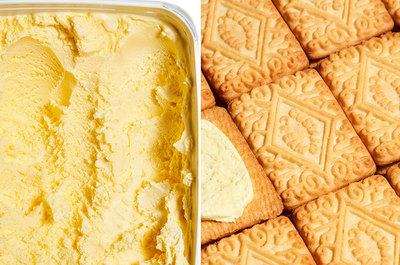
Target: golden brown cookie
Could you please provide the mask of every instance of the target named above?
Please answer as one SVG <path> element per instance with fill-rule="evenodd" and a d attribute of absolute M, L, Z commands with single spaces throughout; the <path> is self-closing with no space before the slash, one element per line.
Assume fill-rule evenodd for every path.
<path fill-rule="evenodd" d="M 300 45 L 270 0 L 202 0 L 202 69 L 210 84 L 223 101 L 227 102 L 259 85 L 268 83 L 282 76 L 293 73 L 308 66 L 308 60 Z"/>
<path fill-rule="evenodd" d="M 253 201 L 248 204 L 241 217 L 236 219 L 235 223 L 231 222 L 226 222 L 208 221 L 202 220 L 201 225 L 201 243 L 205 244 L 229 235 L 237 231 L 251 226 L 265 220 L 278 216 L 283 210 L 282 202 L 269 179 L 263 170 L 238 129 L 225 109 L 220 107 L 213 107 L 202 112 L 202 118 L 211 122 L 225 134 L 235 147 L 242 159 L 247 169 L 252 181 L 254 194 Z"/>
<path fill-rule="evenodd" d="M 386 176 L 392 186 L 395 190 L 398 195 L 400 196 L 400 163 L 397 163 L 388 168 L 388 169 L 386 173 Z"/>
<path fill-rule="evenodd" d="M 238 127 L 249 143 L 251 148 L 269 176 L 283 200 L 286 209 L 292 209 L 319 196 L 338 189 L 347 184 L 358 180 L 374 173 L 376 169 L 375 165 L 370 155 L 344 114 L 339 105 L 316 70 L 309 69 L 282 78 L 271 84 L 256 88 L 231 102 L 228 108 Z"/>
<path fill-rule="evenodd" d="M 331 90 L 362 140 L 372 155 L 377 165 L 386 165 L 400 160 L 400 33 L 388 33 L 378 38 L 374 38 L 360 45 L 346 49 L 330 56 L 319 64 L 319 71 Z"/>
<path fill-rule="evenodd" d="M 400 0 L 382 0 L 393 19 L 396 25 L 400 26 Z"/>
<path fill-rule="evenodd" d="M 238 234 L 223 239 L 213 244 L 209 245 L 202 250 L 201 257 L 201 265 L 208 265 L 226 264 L 245 265 L 267 264 L 282 265 L 315 265 L 315 262 L 300 236 L 291 222 L 288 218 L 284 215 L 261 224 L 256 225 L 249 229 L 243 231 Z"/>
<path fill-rule="evenodd" d="M 321 58 L 341 49 L 386 32 L 393 28 L 393 21 L 381 0 L 360 0 L 356 1 L 346 0 L 339 1 L 325 0 L 273 0 L 277 7 L 299 41 L 310 59 L 316 59 Z"/>
<path fill-rule="evenodd" d="M 296 209 L 293 214 L 292 219 L 317 263 L 321 265 L 331 264 L 340 265 L 349 264 L 360 265 L 364 264 L 399 265 L 400 246 L 400 199 L 384 177 L 376 175 L 350 185 L 338 191 L 323 196 Z"/>
<path fill-rule="evenodd" d="M 208 108 L 215 106 L 215 98 L 211 90 L 207 81 L 203 75 L 202 73 L 201 75 L 201 109 L 202 111 Z"/>

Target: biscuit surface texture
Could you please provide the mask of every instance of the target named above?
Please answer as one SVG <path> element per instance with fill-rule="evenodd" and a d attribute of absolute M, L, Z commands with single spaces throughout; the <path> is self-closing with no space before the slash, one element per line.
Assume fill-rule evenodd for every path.
<path fill-rule="evenodd" d="M 260 165 L 228 113 L 224 108 L 218 107 L 213 107 L 202 112 L 202 118 L 211 122 L 227 136 L 234 146 L 243 160 L 251 179 L 253 186 L 253 200 L 246 206 L 242 215 L 233 222 L 220 222 L 204 220 L 201 221 L 201 244 L 205 244 L 231 234 L 239 230 L 246 228 L 263 221 L 277 216 L 282 212 L 283 208 L 282 202 L 269 179 Z"/>
<path fill-rule="evenodd" d="M 319 64 L 319 71 L 348 117 L 355 129 L 373 157 L 377 165 L 383 166 L 400 160 L 400 33 L 388 33 L 378 38 L 374 38 L 360 45 L 346 49 L 330 56 Z"/>
<path fill-rule="evenodd" d="M 206 265 L 215 265 L 219 264 L 234 265 L 247 265 L 260 264 L 283 265 L 316 265 L 309 251 L 306 247 L 302 239 L 289 219 L 283 215 L 279 217 L 260 224 L 256 225 L 251 228 L 230 237 L 225 238 L 214 244 L 209 245 L 202 250 L 201 259 L 201 264 Z"/>
<path fill-rule="evenodd" d="M 350 185 L 338 191 L 323 196 L 296 209 L 293 214 L 292 219 L 318 264 L 323 265 L 329 264 L 342 265 L 348 264 L 361 265 L 366 264 L 399 265 L 400 223 L 400 199 L 383 176 L 376 175 Z"/>
<path fill-rule="evenodd" d="M 213 94 L 210 88 L 208 83 L 203 74 L 201 76 L 201 109 L 202 111 L 208 108 L 215 106 L 215 99 Z"/>
<path fill-rule="evenodd" d="M 282 76 L 293 73 L 308 66 L 308 60 L 300 45 L 270 0 L 202 0 L 202 69 L 210 84 L 223 101 L 227 102 L 259 85 L 268 83 Z"/>
<path fill-rule="evenodd" d="M 393 19 L 396 25 L 400 26 L 400 0 L 382 0 Z"/>
<path fill-rule="evenodd" d="M 324 57 L 331 53 L 364 40 L 381 34 L 393 28 L 393 21 L 390 16 L 383 3 L 379 0 L 343 0 L 339 1 L 325 0 L 273 0 L 277 7 L 302 45 L 310 59 L 316 59 Z"/>
<path fill-rule="evenodd" d="M 347 119 L 330 91 L 316 70 L 310 69 L 280 79 L 273 83 L 256 88 L 231 102 L 228 108 L 237 125 L 249 143 L 251 148 L 269 176 L 283 200 L 286 209 L 292 209 L 319 196 L 338 189 L 347 184 L 373 174 L 376 168 L 372 158 Z"/>

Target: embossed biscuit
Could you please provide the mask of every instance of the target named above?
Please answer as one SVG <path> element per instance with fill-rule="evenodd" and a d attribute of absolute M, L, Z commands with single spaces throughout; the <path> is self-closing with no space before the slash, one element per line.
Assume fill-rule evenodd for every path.
<path fill-rule="evenodd" d="M 225 134 L 235 147 L 242 159 L 247 169 L 252 181 L 254 197 L 252 202 L 247 205 L 241 217 L 236 219 L 234 223 L 210 221 L 206 220 L 201 220 L 201 244 L 205 244 L 231 234 L 237 231 L 251 226 L 267 219 L 276 217 L 282 212 L 283 208 L 282 202 L 269 179 L 258 162 L 248 145 L 226 110 L 220 107 L 213 107 L 202 112 L 202 118 L 211 122 Z"/>
<path fill-rule="evenodd" d="M 286 209 L 292 209 L 319 196 L 335 190 L 347 184 L 373 174 L 376 168 L 372 158 L 344 114 L 339 105 L 316 70 L 308 69 L 289 76 L 284 77 L 271 84 L 256 88 L 231 102 L 228 107 L 231 114 L 242 133 L 249 143 L 251 148 L 269 176 L 283 200 Z"/>
<path fill-rule="evenodd" d="M 309 251 L 306 247 L 302 239 L 289 219 L 283 215 L 279 217 L 260 224 L 256 225 L 249 229 L 243 231 L 238 234 L 223 239 L 216 243 L 209 245 L 202 250 L 201 257 L 201 264 L 206 265 L 228 264 L 241 265 L 266 264 L 293 265 L 316 265 Z"/>
<path fill-rule="evenodd" d="M 400 26 L 400 0 L 382 0 L 386 7 L 396 24 Z"/>
<path fill-rule="evenodd" d="M 319 64 L 319 71 L 343 109 L 362 140 L 372 155 L 377 165 L 386 165 L 400 160 L 400 33 L 388 33 L 378 38 L 374 38 L 360 45 L 346 49 L 330 56 Z"/>
<path fill-rule="evenodd" d="M 342 0 L 338 1 L 326 0 L 273 0 L 282 15 L 294 33 L 309 57 L 313 59 L 321 58 L 341 49 L 386 32 L 392 29 L 394 24 L 390 16 L 383 3 L 379 0 Z"/>
<path fill-rule="evenodd" d="M 202 73 L 201 78 L 201 109 L 202 111 L 208 108 L 215 106 L 215 99 L 213 94 L 206 79 L 205 78 Z"/>
<path fill-rule="evenodd" d="M 270 0 L 202 0 L 202 69 L 210 84 L 223 101 L 227 102 L 259 85 L 268 83 L 282 76 L 293 73 L 308 66 L 308 60 L 300 45 Z"/>
<path fill-rule="evenodd" d="M 384 177 L 376 175 L 350 185 L 338 191 L 323 196 L 296 209 L 292 215 L 292 219 L 317 263 L 321 265 L 329 264 L 342 265 L 349 264 L 360 265 L 364 264 L 395 265 L 400 264 L 400 240 L 400 199 Z"/>
<path fill-rule="evenodd" d="M 394 189 L 395 189 L 396 193 L 400 196 L 400 163 L 397 163 L 388 168 L 388 169 L 385 175 Z"/>

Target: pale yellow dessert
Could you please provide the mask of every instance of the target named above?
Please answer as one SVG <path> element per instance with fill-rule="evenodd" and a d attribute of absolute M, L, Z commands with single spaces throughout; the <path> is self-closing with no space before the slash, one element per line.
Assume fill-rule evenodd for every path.
<path fill-rule="evenodd" d="M 0 18 L 0 264 L 188 264 L 191 235 L 191 203 L 190 188 L 192 180 L 190 170 L 191 134 L 185 119 L 188 115 L 188 97 L 191 86 L 183 43 L 178 33 L 166 22 L 153 18 L 105 14 L 45 13 Z"/>
<path fill-rule="evenodd" d="M 233 222 L 243 214 L 244 209 L 253 199 L 253 191 L 251 179 L 244 163 L 236 149 L 226 135 L 222 132 L 212 123 L 206 120 L 201 120 L 201 137 L 202 141 L 201 148 L 201 170 L 202 174 L 201 183 L 201 218 L 204 220 L 212 220 L 224 222 Z"/>

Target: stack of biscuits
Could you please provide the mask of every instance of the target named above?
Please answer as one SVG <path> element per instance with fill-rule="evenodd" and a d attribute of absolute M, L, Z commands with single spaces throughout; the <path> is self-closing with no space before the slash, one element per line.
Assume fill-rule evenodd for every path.
<path fill-rule="evenodd" d="M 249 173 L 254 191 L 253 201 L 247 205 L 241 217 L 232 222 L 201 220 L 202 264 L 324 264 L 400 264 L 400 34 L 397 29 L 400 24 L 400 0 L 202 0 L 202 103 L 202 118 L 214 123 L 229 139 L 240 155 Z"/>

